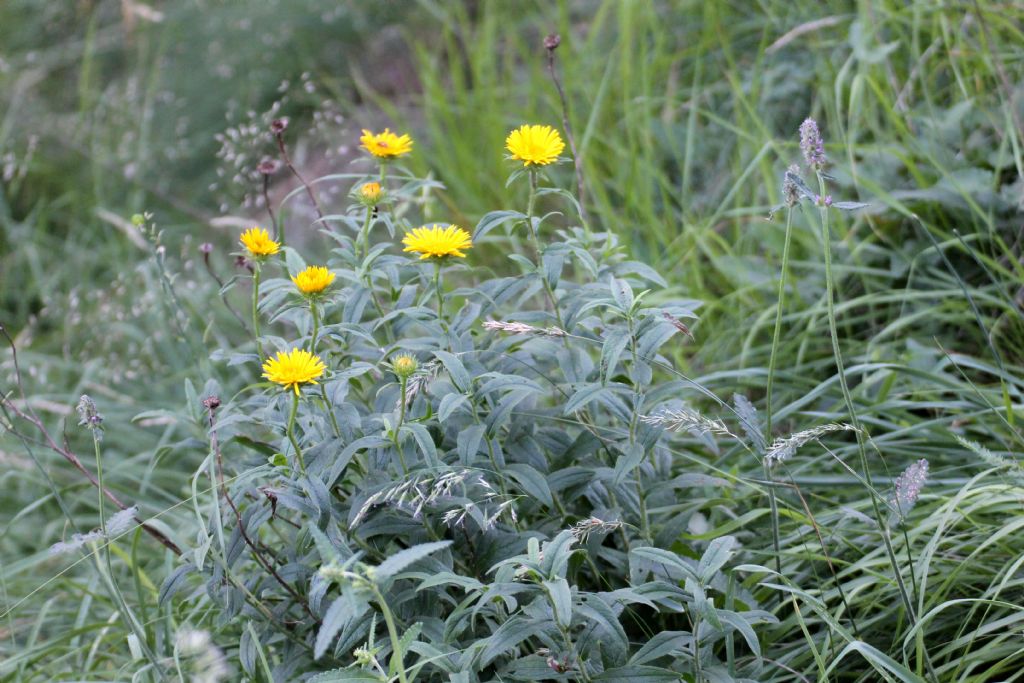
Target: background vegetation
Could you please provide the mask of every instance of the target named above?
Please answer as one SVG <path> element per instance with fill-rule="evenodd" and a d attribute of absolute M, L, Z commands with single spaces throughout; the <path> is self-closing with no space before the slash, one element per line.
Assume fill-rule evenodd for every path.
<path fill-rule="evenodd" d="M 869 434 L 873 484 L 885 494 L 895 474 L 922 457 L 931 464 L 931 477 L 896 546 L 920 623 L 909 624 L 888 559 L 863 516 L 871 508 L 849 436 L 800 451 L 780 472 L 782 600 L 773 597 L 778 624 L 760 632 L 770 680 L 871 680 L 928 675 L 917 652 L 926 646 L 940 681 L 1017 680 L 1023 671 L 1021 587 L 1023 472 L 1018 465 L 1024 277 L 1020 256 L 1024 119 L 1021 6 L 1011 2 L 776 2 L 342 3 L 302 0 L 250 3 L 8 2 L 0 4 L 0 321 L 16 346 L 28 405 L 77 453 L 92 452 L 73 410 L 81 393 L 93 394 L 105 416 L 106 483 L 182 539 L 194 536 L 188 479 L 204 457 L 187 429 L 167 411 L 199 410 L 186 389 L 228 369 L 206 360 L 231 312 L 211 305 L 219 289 L 198 248 L 211 242 L 210 268 L 224 281 L 237 274 L 230 253 L 239 227 L 263 216 L 255 164 L 274 149 L 265 127 L 274 116 L 290 117 L 296 163 L 308 177 L 346 170 L 360 129 L 388 122 L 417 139 L 411 169 L 444 183 L 445 215 L 469 227 L 493 207 L 524 205 L 522 184 L 504 186 L 503 135 L 525 120 L 559 124 L 562 110 L 546 69 L 543 35 L 561 33 L 557 58 L 584 171 L 588 216 L 593 227 L 612 230 L 671 284 L 662 297 L 703 301 L 690 344 L 676 347 L 671 359 L 679 370 L 722 398 L 743 393 L 762 410 L 784 235 L 782 220 L 765 220 L 780 200 L 781 173 L 800 158 L 795 129 L 809 114 L 817 118 L 827 140 L 836 197 L 870 204 L 833 225 L 839 328 L 853 400 Z M 137 663 L 95 566 L 50 554 L 48 546 L 70 536 L 54 490 L 84 529 L 98 526 L 96 496 L 85 478 L 44 445 L 9 432 L 0 437 L 0 676 L 5 680 L 126 680 Z M 846 417 L 828 334 L 821 236 L 812 210 L 795 217 L 788 302 L 774 390 L 775 436 Z M 687 489 L 675 504 L 679 547 L 698 557 L 707 540 L 732 533 L 749 562 L 775 567 L 761 466 L 745 449 L 693 440 L 678 468 L 735 482 Z M 115 543 L 113 574 L 138 611 L 155 622 L 171 617 L 156 606 L 159 587 L 175 566 L 170 555 L 145 536 Z M 157 251 L 127 219 L 151 211 L 165 234 Z M 172 281 L 189 335 L 170 327 L 166 293 Z M 4 393 L 17 392 L 10 349 L 4 353 Z M 914 669 L 903 675 L 878 664 L 877 652 Z M 270 191 L 278 201 L 295 186 L 281 174 Z M 845 648 L 853 628 L 872 650 Z M 563 166 L 555 179 L 573 188 L 572 170 Z"/>

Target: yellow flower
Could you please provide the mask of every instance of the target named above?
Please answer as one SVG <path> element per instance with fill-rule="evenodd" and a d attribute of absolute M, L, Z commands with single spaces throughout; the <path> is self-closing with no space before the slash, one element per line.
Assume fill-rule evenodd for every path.
<path fill-rule="evenodd" d="M 426 226 L 414 229 L 403 238 L 404 252 L 420 253 L 420 259 L 426 259 L 432 257 L 440 258 L 450 256 L 465 257 L 465 250 L 472 248 L 471 234 L 453 224 L 445 227 L 436 224 L 430 227 Z"/>
<path fill-rule="evenodd" d="M 396 357 L 392 360 L 392 368 L 396 376 L 400 379 L 407 379 L 415 373 L 418 367 L 418 363 L 415 358 L 407 354 L 403 354 Z"/>
<path fill-rule="evenodd" d="M 320 357 L 303 349 L 295 348 L 288 352 L 278 352 L 274 358 L 270 358 L 261 366 L 264 371 L 263 377 L 286 388 L 291 388 L 298 396 L 300 385 L 306 383 L 317 384 L 316 379 L 322 376 L 326 369 Z"/>
<path fill-rule="evenodd" d="M 375 133 L 363 128 L 360 140 L 363 148 L 375 156 L 381 158 L 395 158 L 411 152 L 413 142 L 408 133 L 398 136 L 386 129 L 381 133 Z"/>
<path fill-rule="evenodd" d="M 372 205 L 379 201 L 383 192 L 379 182 L 367 182 L 360 187 L 359 192 L 361 198 L 367 203 Z"/>
<path fill-rule="evenodd" d="M 321 266 L 309 266 L 295 276 L 290 277 L 301 293 L 308 295 L 319 294 L 332 284 L 335 279 L 336 275 L 325 267 Z"/>
<path fill-rule="evenodd" d="M 254 257 L 260 258 L 276 254 L 280 251 L 280 244 L 272 240 L 267 230 L 257 227 L 253 227 L 241 234 L 240 238 L 240 242 Z"/>
<path fill-rule="evenodd" d="M 550 126 L 542 125 L 524 125 L 510 132 L 506 140 L 506 146 L 513 159 L 524 161 L 524 166 L 535 165 L 546 165 L 555 161 L 565 146 L 558 131 Z"/>

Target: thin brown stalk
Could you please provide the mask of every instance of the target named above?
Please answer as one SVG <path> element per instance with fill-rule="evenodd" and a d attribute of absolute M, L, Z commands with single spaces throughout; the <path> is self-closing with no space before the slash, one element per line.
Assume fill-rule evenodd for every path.
<path fill-rule="evenodd" d="M 553 34 L 546 37 L 544 43 L 547 50 L 547 65 L 549 73 L 560 99 L 562 123 L 570 149 L 572 153 L 577 187 L 577 194 L 581 220 L 586 227 L 588 221 L 585 206 L 585 184 L 581 158 L 578 152 L 569 118 L 567 99 L 563 87 L 555 69 L 555 51 L 560 43 L 560 37 Z"/>
<path fill-rule="evenodd" d="M 219 403 L 208 400 L 203 402 L 208 412 L 211 447 L 215 455 L 216 461 L 218 482 L 221 489 L 221 493 L 236 517 L 238 529 L 243 540 L 250 549 L 255 559 L 286 591 L 295 600 L 299 603 L 310 617 L 320 625 L 321 621 L 312 611 L 307 600 L 279 575 L 276 569 L 264 555 L 248 534 L 240 511 L 229 494 L 223 475 L 223 459 L 218 437 L 214 425 L 215 421 L 214 414 Z"/>
<path fill-rule="evenodd" d="M 283 161 L 289 170 L 299 181 L 305 189 L 320 219 L 324 219 L 324 214 L 314 193 L 312 187 L 302 176 L 294 166 L 287 151 L 283 137 L 283 133 L 279 132 L 274 134 Z"/>

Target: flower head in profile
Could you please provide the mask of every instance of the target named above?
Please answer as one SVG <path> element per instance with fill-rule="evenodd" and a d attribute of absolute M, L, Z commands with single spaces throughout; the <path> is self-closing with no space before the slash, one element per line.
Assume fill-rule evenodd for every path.
<path fill-rule="evenodd" d="M 280 244 L 270 238 L 269 233 L 265 229 L 258 227 L 253 227 L 242 233 L 240 237 L 240 242 L 251 255 L 256 258 L 264 258 L 278 253 L 280 249 Z"/>
<path fill-rule="evenodd" d="M 537 165 L 547 165 L 553 163 L 564 149 L 565 145 L 558 131 L 550 126 L 544 125 L 524 125 L 510 132 L 506 140 L 506 148 L 511 154 L 512 159 L 523 161 L 524 166 Z"/>
<path fill-rule="evenodd" d="M 408 134 L 396 135 L 386 128 L 380 133 L 375 133 L 363 128 L 360 140 L 363 148 L 375 157 L 387 159 L 399 157 L 409 153 L 412 148 L 413 142 Z"/>
<path fill-rule="evenodd" d="M 373 206 L 379 202 L 383 194 L 382 188 L 380 182 L 371 181 L 360 186 L 358 191 L 360 200 L 366 205 Z"/>
<path fill-rule="evenodd" d="M 404 251 L 420 254 L 420 259 L 439 258 L 454 256 L 462 258 L 466 256 L 465 251 L 473 246 L 470 234 L 466 231 L 454 225 L 449 225 L 445 227 L 436 224 L 413 229 L 403 237 Z"/>
<path fill-rule="evenodd" d="M 321 266 L 309 266 L 296 275 L 291 277 L 291 279 L 301 293 L 305 295 L 316 295 L 321 293 L 334 282 L 336 275 L 325 267 Z"/>
<path fill-rule="evenodd" d="M 300 385 L 308 383 L 317 384 L 316 380 L 322 376 L 326 369 L 320 357 L 306 350 L 295 348 L 290 351 L 277 353 L 273 358 L 269 358 L 261 367 L 264 371 L 263 376 L 270 381 L 293 390 L 298 397 Z"/>

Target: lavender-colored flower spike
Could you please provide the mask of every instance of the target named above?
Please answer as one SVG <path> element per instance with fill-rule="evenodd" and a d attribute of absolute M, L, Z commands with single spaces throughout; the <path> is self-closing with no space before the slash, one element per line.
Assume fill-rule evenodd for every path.
<path fill-rule="evenodd" d="M 801 125 L 799 129 L 801 150 L 808 167 L 815 171 L 823 170 L 827 161 L 824 150 L 824 143 L 815 119 L 807 118 Z"/>
<path fill-rule="evenodd" d="M 892 506 L 902 520 L 909 513 L 919 496 L 928 476 L 929 464 L 927 460 L 921 459 L 907 468 L 894 482 L 894 489 L 891 500 Z"/>

